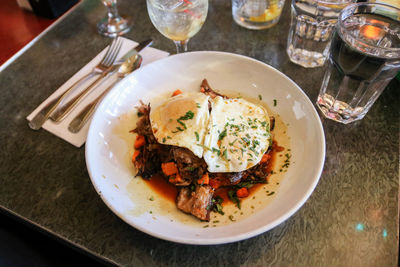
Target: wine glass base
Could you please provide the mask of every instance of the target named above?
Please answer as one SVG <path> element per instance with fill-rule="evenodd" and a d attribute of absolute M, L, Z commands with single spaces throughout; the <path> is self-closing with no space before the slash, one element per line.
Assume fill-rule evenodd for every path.
<path fill-rule="evenodd" d="M 112 20 L 105 18 L 98 23 L 97 26 L 98 32 L 102 35 L 108 37 L 114 37 L 122 35 L 130 31 L 132 24 L 130 19 L 126 17 L 119 17 Z"/>

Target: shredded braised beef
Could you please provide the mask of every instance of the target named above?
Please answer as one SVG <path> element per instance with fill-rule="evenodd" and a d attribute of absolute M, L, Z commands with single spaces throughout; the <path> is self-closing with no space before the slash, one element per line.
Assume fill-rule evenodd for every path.
<path fill-rule="evenodd" d="M 202 220 L 208 221 L 210 216 L 210 209 L 212 201 L 214 190 L 211 186 L 207 185 L 196 185 L 194 192 L 188 187 L 182 187 L 179 192 L 176 203 L 178 208 L 183 211 L 187 213 L 191 214 Z"/>
<path fill-rule="evenodd" d="M 172 147 L 171 152 L 172 150 L 173 157 L 177 165 L 180 174 L 183 180 L 183 182 L 176 183 L 177 186 L 186 186 L 191 184 L 195 180 L 199 179 L 202 175 L 206 173 L 207 169 L 207 165 L 203 158 L 199 158 L 192 153 L 189 149 L 178 147 Z"/>
<path fill-rule="evenodd" d="M 140 117 L 133 132 L 145 137 L 145 145 L 137 149 L 140 152 L 133 162 L 138 171 L 137 176 L 141 176 L 145 179 L 150 179 L 153 175 L 158 174 L 162 175 L 168 180 L 161 170 L 161 163 L 175 162 L 181 179 L 168 179 L 171 183 L 180 188 L 176 201 L 177 207 L 184 212 L 191 214 L 202 220 L 208 221 L 210 217 L 210 212 L 213 207 L 213 196 L 215 191 L 220 187 L 235 186 L 242 182 L 247 184 L 266 183 L 268 174 L 268 161 L 261 162 L 248 170 L 236 173 L 209 173 L 210 179 L 214 182 L 209 185 L 198 184 L 197 180 L 207 173 L 207 165 L 203 158 L 199 158 L 193 154 L 190 150 L 185 148 L 161 144 L 157 142 L 152 130 L 149 116 L 150 114 L 150 104 L 146 105 L 143 102 L 138 108 L 138 116 Z M 216 92 L 210 87 L 206 79 L 203 79 L 201 86 L 201 92 L 208 95 L 212 98 L 219 96 L 226 98 L 227 97 Z M 275 119 L 271 116 L 271 129 L 273 128 Z M 267 153 L 271 153 L 271 148 Z"/>
<path fill-rule="evenodd" d="M 209 85 L 207 79 L 203 79 L 203 80 L 200 87 L 200 92 L 205 93 L 203 94 L 209 95 L 213 100 L 216 96 L 220 96 L 224 98 L 228 98 L 227 96 L 220 94 L 213 90 Z"/>

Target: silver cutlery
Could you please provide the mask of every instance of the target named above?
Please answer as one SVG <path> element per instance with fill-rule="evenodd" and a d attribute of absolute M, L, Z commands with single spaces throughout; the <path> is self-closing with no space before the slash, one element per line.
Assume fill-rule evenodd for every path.
<path fill-rule="evenodd" d="M 111 85 L 106 89 L 94 100 L 85 107 L 70 123 L 68 127 L 68 130 L 73 133 L 78 133 L 88 121 L 91 117 L 98 104 L 113 86 L 124 77 L 140 67 L 142 62 L 142 58 L 138 53 L 128 59 L 125 63 L 122 64 L 118 70 L 118 79 Z"/>
<path fill-rule="evenodd" d="M 96 75 L 101 74 L 108 70 L 113 64 L 118 54 L 122 44 L 122 40 L 119 38 L 115 38 L 110 45 L 101 61 L 92 69 L 92 71 L 85 75 L 73 84 L 68 88 L 58 97 L 51 101 L 37 113 L 33 119 L 29 123 L 29 127 L 34 130 L 40 129 L 44 123 L 69 93 L 73 91 L 77 85 Z"/>
<path fill-rule="evenodd" d="M 50 117 L 53 121 L 58 122 L 65 118 L 65 117 L 91 90 L 93 88 L 97 85 L 97 83 L 108 75 L 110 76 L 115 73 L 116 70 L 126 61 L 135 55 L 144 48 L 151 44 L 153 40 L 146 40 L 131 50 L 127 53 L 112 66 L 110 68 L 107 72 L 105 72 L 88 87 L 70 100 L 50 115 Z"/>

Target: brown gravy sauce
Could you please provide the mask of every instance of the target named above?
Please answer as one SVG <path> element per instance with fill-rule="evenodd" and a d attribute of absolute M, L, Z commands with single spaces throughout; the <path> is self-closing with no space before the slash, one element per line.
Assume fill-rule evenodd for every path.
<path fill-rule="evenodd" d="M 178 192 L 178 188 L 172 184 L 167 181 L 161 174 L 157 174 L 148 179 L 143 179 L 148 186 L 154 191 L 165 199 L 174 203 L 177 197 Z M 266 179 L 268 184 L 271 172 L 274 168 L 277 157 L 277 153 L 281 152 L 284 148 L 278 145 L 276 141 L 274 141 L 270 153 L 271 157 L 268 163 L 267 167 L 267 171 L 268 175 Z M 228 195 L 228 191 L 232 189 L 229 187 L 221 187 L 216 190 L 213 197 L 220 196 L 223 200 L 223 206 L 229 204 L 233 204 Z M 259 190 L 259 189 L 266 184 L 256 184 L 249 188 L 249 197 Z"/>

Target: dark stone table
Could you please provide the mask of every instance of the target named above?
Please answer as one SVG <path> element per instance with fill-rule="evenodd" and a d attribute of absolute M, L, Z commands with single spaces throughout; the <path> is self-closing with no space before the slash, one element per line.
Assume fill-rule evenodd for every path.
<path fill-rule="evenodd" d="M 199 246 L 176 244 L 151 237 L 129 226 L 111 212 L 96 193 L 90 181 L 85 165 L 84 148 L 78 149 L 44 130 L 34 131 L 29 128 L 25 117 L 55 90 L 106 46 L 109 40 L 97 34 L 95 25 L 107 12 L 100 1 L 86 0 L 35 43 L 0 73 L 1 94 L 0 99 L 0 208 L 2 212 L 23 220 L 43 231 L 102 259 L 120 265 L 145 266 L 240 266 L 396 266 L 398 262 L 399 204 L 399 81 L 394 79 L 363 120 L 350 125 L 341 125 L 332 121 L 322 119 L 326 136 L 326 159 L 323 174 L 314 192 L 302 208 L 284 223 L 261 235 L 244 241 L 219 246 Z M 273 28 L 261 31 L 251 31 L 238 26 L 232 21 L 230 0 L 210 0 L 208 17 L 202 29 L 189 43 L 189 50 L 210 50 L 225 51 L 249 56 L 271 65 L 286 74 L 300 86 L 313 102 L 315 102 L 323 74 L 323 69 L 306 69 L 291 63 L 285 52 L 290 13 L 289 0 L 285 5 L 281 21 Z M 145 0 L 118 0 L 121 13 L 131 15 L 135 25 L 127 37 L 139 41 L 150 37 L 154 39 L 154 47 L 173 53 L 176 47 L 153 27 L 148 17 Z"/>

